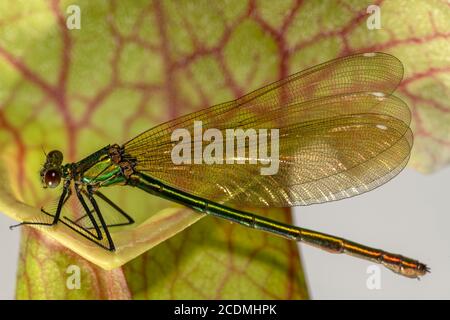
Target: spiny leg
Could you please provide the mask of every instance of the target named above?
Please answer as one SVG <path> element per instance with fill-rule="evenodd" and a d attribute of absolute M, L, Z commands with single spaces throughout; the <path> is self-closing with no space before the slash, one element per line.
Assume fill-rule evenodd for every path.
<path fill-rule="evenodd" d="M 52 215 L 47 212 L 42 208 L 41 207 L 41 212 L 42 212 L 52 217 L 53 217 L 53 221 L 49 223 L 43 222 L 38 222 L 24 221 L 16 225 L 13 225 L 9 227 L 11 231 L 14 228 L 24 225 L 29 225 L 50 226 L 54 226 L 59 220 L 63 205 L 66 203 L 67 199 L 71 196 L 70 188 L 70 180 L 66 180 L 64 184 L 63 191 L 59 199 L 57 209 L 55 215 Z"/>
<path fill-rule="evenodd" d="M 89 229 L 82 226 L 76 223 L 79 219 L 75 221 L 74 221 L 67 217 L 63 217 L 66 221 L 70 222 L 65 224 L 69 226 L 72 224 L 79 228 L 83 230 L 91 236 L 98 240 L 102 240 L 103 236 L 99 226 L 98 225 L 93 214 L 93 213 L 87 205 L 86 202 L 81 193 L 80 187 L 76 186 L 75 184 L 75 189 L 77 197 L 83 208 L 90 220 L 96 232 L 96 234 L 92 233 Z M 76 230 L 72 227 L 70 228 L 76 231 L 80 234 L 84 234 L 83 233 Z M 90 238 L 86 236 L 88 239 Z"/>
<path fill-rule="evenodd" d="M 130 225 L 135 223 L 134 219 L 129 215 L 121 208 L 117 205 L 111 200 L 102 193 L 98 191 L 96 191 L 93 195 L 97 196 L 107 203 L 110 206 L 114 209 L 122 216 L 127 220 L 127 222 L 110 224 L 106 223 L 106 226 L 110 228 L 111 227 L 123 226 Z M 77 223 L 82 220 L 89 216 L 86 214 L 74 221 Z M 82 192 L 87 196 L 88 196 L 87 192 L 83 189 Z M 94 228 L 95 227 L 86 227 L 88 228 L 85 228 L 90 230 Z M 91 213 L 95 212 L 91 209 Z"/>
<path fill-rule="evenodd" d="M 80 235 L 89 240 L 93 242 L 97 245 L 101 247 L 110 251 L 114 251 L 115 249 L 112 239 L 107 228 L 105 228 L 104 220 L 99 209 L 97 204 L 92 196 L 92 192 L 89 186 L 88 187 L 89 192 L 85 192 L 79 188 L 76 187 L 76 194 L 86 213 L 85 216 L 88 216 L 94 228 L 97 232 L 97 235 L 91 232 L 86 228 L 77 224 L 69 218 L 65 217 L 61 221 L 61 222 Z M 95 210 L 90 210 L 82 194 L 82 192 L 87 195 L 91 203 Z M 100 229 L 102 228 L 105 230 L 105 234 L 108 241 L 108 245 L 104 245 L 101 241 L 103 239 L 103 235 Z M 101 226 L 98 225 L 94 216 L 94 212 L 98 216 Z"/>
<path fill-rule="evenodd" d="M 109 243 L 109 247 L 108 250 L 113 251 L 115 251 L 115 247 L 111 236 L 108 228 L 103 217 L 96 201 L 93 196 L 94 194 L 93 190 L 91 186 L 87 187 L 88 196 L 89 200 L 90 200 L 103 228 L 104 231 L 107 239 Z"/>
<path fill-rule="evenodd" d="M 121 226 L 130 225 L 134 223 L 135 222 L 133 218 L 129 215 L 121 208 L 108 198 L 102 193 L 98 191 L 96 191 L 95 194 L 96 195 L 108 204 L 118 212 L 124 217 L 127 219 L 127 222 L 109 225 L 107 225 L 108 227 Z"/>

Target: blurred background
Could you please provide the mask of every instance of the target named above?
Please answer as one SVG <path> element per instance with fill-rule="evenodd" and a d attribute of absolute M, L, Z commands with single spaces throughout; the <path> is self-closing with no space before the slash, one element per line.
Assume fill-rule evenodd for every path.
<path fill-rule="evenodd" d="M 334 58 L 358 52 L 382 51 L 396 55 L 405 65 L 404 80 L 395 93 L 411 106 L 415 142 L 409 167 L 391 182 L 369 193 L 347 200 L 295 209 L 294 219 L 299 225 L 421 260 L 430 265 L 432 272 L 420 281 L 402 278 L 381 267 L 376 289 L 368 289 L 370 263 L 344 256 L 331 255 L 303 245 L 299 258 L 292 243 L 207 218 L 117 270 L 106 272 L 34 232 L 22 232 L 24 246 L 19 250 L 20 232 L 7 229 L 15 221 L 0 215 L 0 298 L 14 298 L 17 269 L 18 298 L 117 298 L 104 292 L 126 292 L 123 297 L 147 299 L 207 298 L 251 298 L 300 299 L 311 298 L 449 298 L 450 243 L 448 206 L 450 147 L 450 7 L 447 0 L 389 0 L 375 4 L 371 1 L 263 0 L 193 1 L 80 1 L 32 0 L 0 3 L 0 145 L 14 194 L 28 204 L 38 207 L 50 199 L 43 191 L 37 177 L 43 158 L 42 150 L 61 149 L 69 161 L 75 161 L 110 143 L 125 141 L 158 123 L 201 108 L 229 100 L 300 70 Z M 69 293 L 64 286 L 55 290 L 44 290 L 49 283 L 60 283 L 67 264 L 83 264 L 87 288 L 100 288 Z M 155 200 L 125 195 L 120 190 L 115 193 L 119 204 L 134 208 L 155 208 Z M 276 219 L 288 222 L 288 216 L 279 209 L 269 213 Z M 120 286 L 118 290 L 107 290 L 111 284 Z M 306 273 L 304 278 L 300 258 Z"/>

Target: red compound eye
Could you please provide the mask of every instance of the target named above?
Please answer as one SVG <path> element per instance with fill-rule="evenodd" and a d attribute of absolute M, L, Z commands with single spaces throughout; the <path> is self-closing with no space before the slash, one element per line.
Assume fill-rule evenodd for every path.
<path fill-rule="evenodd" d="M 54 188 L 58 186 L 61 180 L 61 173 L 57 170 L 53 170 L 51 169 L 46 172 L 44 176 L 44 182 L 46 186 L 50 188 Z"/>

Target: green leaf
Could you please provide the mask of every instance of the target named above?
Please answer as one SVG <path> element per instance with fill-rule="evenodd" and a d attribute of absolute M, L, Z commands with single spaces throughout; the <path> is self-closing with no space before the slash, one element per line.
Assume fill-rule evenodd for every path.
<path fill-rule="evenodd" d="M 91 5 L 87 2 L 80 4 L 82 15 L 82 29 L 69 31 L 65 28 L 63 14 L 68 3 L 31 2 L 12 6 L 5 12 L 2 21 L 10 21 L 1 35 L 0 48 L 1 65 L 8 83 L 2 93 L 2 141 L 4 145 L 4 164 L 0 173 L 5 177 L 0 200 L 0 210 L 19 221 L 42 219 L 39 207 L 58 197 L 59 193 L 42 191 L 37 173 L 43 160 L 42 150 L 61 149 L 67 161 L 75 161 L 108 143 L 121 142 L 166 119 L 233 97 L 248 89 L 242 88 L 239 93 L 225 87 L 224 83 L 239 75 L 221 69 L 215 61 L 206 58 L 198 59 L 198 70 L 177 66 L 177 82 L 169 77 L 176 73 L 167 69 L 178 61 L 172 56 L 178 49 L 165 47 L 177 38 L 177 31 L 169 21 L 153 21 L 156 11 L 166 12 L 167 17 L 176 13 L 176 8 L 162 8 L 160 3 Z M 113 234 L 118 250 L 112 254 L 79 237 L 62 224 L 51 228 L 24 228 L 18 274 L 17 297 L 39 299 L 72 298 L 142 298 L 142 283 L 137 287 L 138 279 L 145 277 L 144 289 L 152 291 L 153 297 L 232 297 L 305 298 L 306 290 L 295 244 L 259 233 L 249 233 L 227 223 L 210 218 L 158 247 L 148 255 L 136 259 L 125 269 L 126 279 L 120 266 L 187 227 L 203 216 L 181 208 L 132 190 L 124 194 L 123 188 L 112 188 L 111 195 L 141 223 L 137 227 L 121 230 Z M 71 291 L 66 284 L 72 264 L 81 268 L 81 289 Z M 190 250 L 176 254 L 170 249 L 181 240 Z M 187 282 L 186 275 L 198 269 L 189 279 L 201 289 L 196 289 Z M 277 213 L 281 221 L 289 221 L 288 212 Z M 147 264 L 146 268 L 137 272 L 133 268 L 140 262 Z M 164 276 L 154 279 L 147 274 L 156 274 L 164 269 Z M 189 242 L 182 238 L 189 234 L 196 235 Z M 205 274 L 212 278 L 205 286 Z M 225 260 L 230 261 L 230 265 L 222 265 Z M 160 30 L 154 34 L 156 24 Z M 157 45 L 157 50 L 148 49 Z"/>
<path fill-rule="evenodd" d="M 123 267 L 132 296 L 138 299 L 301 299 L 307 297 L 306 287 L 301 269 L 295 242 L 282 240 L 276 237 L 244 228 L 210 217 L 206 217 L 188 229 L 163 243 L 127 264 Z M 277 212 L 272 209 L 270 216 L 281 221 L 290 222 L 289 210 Z"/>
<path fill-rule="evenodd" d="M 110 271 L 106 271 L 84 259 L 70 250 L 61 246 L 58 242 L 52 240 L 36 230 L 27 227 L 22 234 L 21 251 L 16 292 L 16 297 L 20 299 L 131 299 L 131 294 L 123 271 L 119 268 Z M 73 266 L 79 268 L 80 284 L 78 289 L 71 278 L 74 274 L 70 267 Z"/>
<path fill-rule="evenodd" d="M 412 106 L 416 139 L 411 165 L 422 171 L 436 170 L 450 161 L 449 98 L 450 75 L 449 48 L 450 12 L 446 3 L 438 0 L 394 0 L 381 2 L 381 30 L 368 30 L 366 9 L 373 1 L 213 1 L 112 1 L 108 2 L 76 1 L 81 10 L 81 30 L 69 30 L 65 27 L 66 11 L 71 1 L 35 1 L 0 3 L 0 140 L 4 162 L 0 175 L 8 174 L 10 184 L 0 187 L 0 210 L 18 220 L 40 216 L 39 208 L 59 195 L 40 188 L 38 173 L 44 157 L 41 150 L 61 149 L 67 161 L 76 161 L 109 143 L 121 143 L 158 123 L 207 106 L 229 100 L 294 72 L 335 57 L 362 51 L 382 51 L 394 54 L 405 63 L 405 80 L 397 93 Z M 17 292 L 18 298 L 249 298 L 306 298 L 307 294 L 295 244 L 290 242 L 207 217 L 187 228 L 202 216 L 171 204 L 124 188 L 110 189 L 109 195 L 142 223 L 138 227 L 116 231 L 114 237 L 122 245 L 116 254 L 105 253 L 62 227 L 24 230 L 19 265 Z M 66 269 L 70 264 L 82 268 L 82 288 L 73 292 L 65 289 Z M 264 212 L 281 221 L 290 222 L 289 214 L 282 210 Z M 105 272 L 92 263 L 112 270 L 131 260 L 120 269 Z"/>

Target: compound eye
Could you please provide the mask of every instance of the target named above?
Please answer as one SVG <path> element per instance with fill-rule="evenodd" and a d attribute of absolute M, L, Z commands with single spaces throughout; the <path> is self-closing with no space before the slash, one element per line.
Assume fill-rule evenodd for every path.
<path fill-rule="evenodd" d="M 54 188 L 58 186 L 60 184 L 61 178 L 61 173 L 57 170 L 55 170 L 51 169 L 46 172 L 44 176 L 44 182 L 46 186 L 50 188 Z"/>

